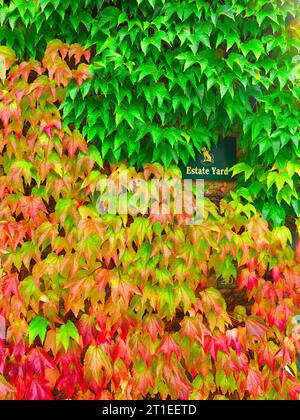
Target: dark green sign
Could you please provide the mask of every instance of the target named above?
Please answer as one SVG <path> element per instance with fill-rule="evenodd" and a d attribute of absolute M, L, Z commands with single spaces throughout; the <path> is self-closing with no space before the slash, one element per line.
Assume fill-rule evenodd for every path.
<path fill-rule="evenodd" d="M 232 137 L 226 137 L 224 138 L 220 138 L 218 144 L 214 145 L 210 148 L 203 146 L 201 153 L 197 152 L 195 160 L 190 159 L 190 161 L 185 165 L 182 161 L 178 164 L 182 173 L 183 179 L 193 179 L 216 180 L 232 180 L 231 172 L 229 172 L 230 168 L 237 163 L 236 154 L 236 138 Z"/>

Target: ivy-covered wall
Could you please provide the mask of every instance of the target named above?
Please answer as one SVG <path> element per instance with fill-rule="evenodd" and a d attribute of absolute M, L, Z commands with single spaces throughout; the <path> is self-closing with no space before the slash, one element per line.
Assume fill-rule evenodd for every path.
<path fill-rule="evenodd" d="M 296 1 L 120 1 L 0 0 L 0 233 L 0 399 L 299 399 L 300 390 L 297 360 L 300 353 L 298 314 L 300 305 L 300 241 L 295 239 L 295 251 L 290 245 L 293 236 L 286 226 L 274 226 L 262 219 L 261 215 L 279 225 L 285 222 L 285 217 L 299 214 L 299 34 Z M 177 164 L 179 158 L 186 160 L 204 145 L 215 143 L 220 134 L 237 135 L 239 146 L 239 162 L 232 172 L 239 175 L 238 188 L 216 206 L 205 197 L 203 224 L 187 225 L 187 214 L 99 214 L 99 194 L 105 201 L 110 194 L 102 184 L 111 181 L 117 182 L 124 170 L 132 182 L 118 188 L 119 200 L 142 194 L 136 181 L 140 180 L 149 187 L 153 180 L 173 181 L 182 177 Z M 148 211 L 164 200 L 156 190 L 155 199 L 146 198 Z M 176 200 L 170 186 L 171 208 Z"/>

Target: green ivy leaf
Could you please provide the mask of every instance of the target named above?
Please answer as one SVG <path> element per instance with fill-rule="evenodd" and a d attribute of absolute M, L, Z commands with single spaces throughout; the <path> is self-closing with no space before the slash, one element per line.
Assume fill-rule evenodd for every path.
<path fill-rule="evenodd" d="M 73 323 L 72 321 L 68 320 L 66 324 L 60 326 L 58 333 L 56 335 L 56 341 L 57 345 L 58 345 L 62 344 L 66 352 L 68 350 L 70 342 L 70 339 L 73 338 L 78 344 L 79 340 L 79 334 L 77 329 Z"/>
<path fill-rule="evenodd" d="M 265 53 L 265 50 L 262 41 L 258 39 L 252 39 L 246 43 L 241 45 L 241 49 L 245 57 L 246 56 L 248 55 L 250 51 L 252 51 L 256 58 L 258 60 L 261 55 Z"/>
<path fill-rule="evenodd" d="M 103 167 L 103 161 L 100 153 L 96 146 L 92 145 L 90 145 L 89 148 L 89 156 L 91 156 L 95 161 L 98 165 L 100 169 L 101 168 Z"/>
<path fill-rule="evenodd" d="M 241 162 L 231 168 L 232 174 L 233 177 L 242 172 L 246 173 L 245 174 L 245 181 L 246 181 L 250 178 L 254 171 L 254 168 L 247 164 L 243 162 Z"/>
<path fill-rule="evenodd" d="M 29 331 L 29 344 L 32 344 L 37 336 L 39 336 L 42 343 L 44 342 L 47 328 L 50 322 L 42 316 L 38 316 L 34 318 L 30 321 L 28 333 Z"/>

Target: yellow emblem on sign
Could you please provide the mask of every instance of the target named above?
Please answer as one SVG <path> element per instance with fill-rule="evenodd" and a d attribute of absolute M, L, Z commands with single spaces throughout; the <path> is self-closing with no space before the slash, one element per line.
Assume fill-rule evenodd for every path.
<path fill-rule="evenodd" d="M 204 147 L 202 148 L 203 162 L 207 162 L 212 163 L 214 160 L 214 158 L 212 154 L 208 151 L 206 147 Z"/>

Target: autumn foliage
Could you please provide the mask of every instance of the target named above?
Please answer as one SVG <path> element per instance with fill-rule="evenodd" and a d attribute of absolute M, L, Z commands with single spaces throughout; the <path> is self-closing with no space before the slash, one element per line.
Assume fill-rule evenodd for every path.
<path fill-rule="evenodd" d="M 95 146 L 87 143 L 79 131 L 62 123 L 60 108 L 68 84 L 75 80 L 78 86 L 90 76 L 88 66 L 89 52 L 78 45 L 67 45 L 54 40 L 48 47 L 43 61 L 16 62 L 14 52 L 1 46 L 1 54 L 5 55 L 6 71 L 1 75 L 0 104 L 1 135 L 0 140 L 0 315 L 5 326 L 0 332 L 0 399 L 137 399 L 141 398 L 202 399 L 223 398 L 246 399 L 298 399 L 300 389 L 297 379 L 296 356 L 300 351 L 299 330 L 294 317 L 298 310 L 300 301 L 300 255 L 288 245 L 289 233 L 284 226 L 270 231 L 267 223 L 258 216 L 253 206 L 233 201 L 222 201 L 219 209 L 212 203 L 206 200 L 204 222 L 198 226 L 187 226 L 184 216 L 143 216 L 99 215 L 95 205 L 101 180 L 117 178 L 121 169 L 127 169 L 129 178 L 150 180 L 180 177 L 177 167 L 164 170 L 160 164 L 146 165 L 143 171 L 121 165 L 103 168 L 100 154 Z M 233 279 L 239 287 L 233 291 L 225 288 Z"/>

